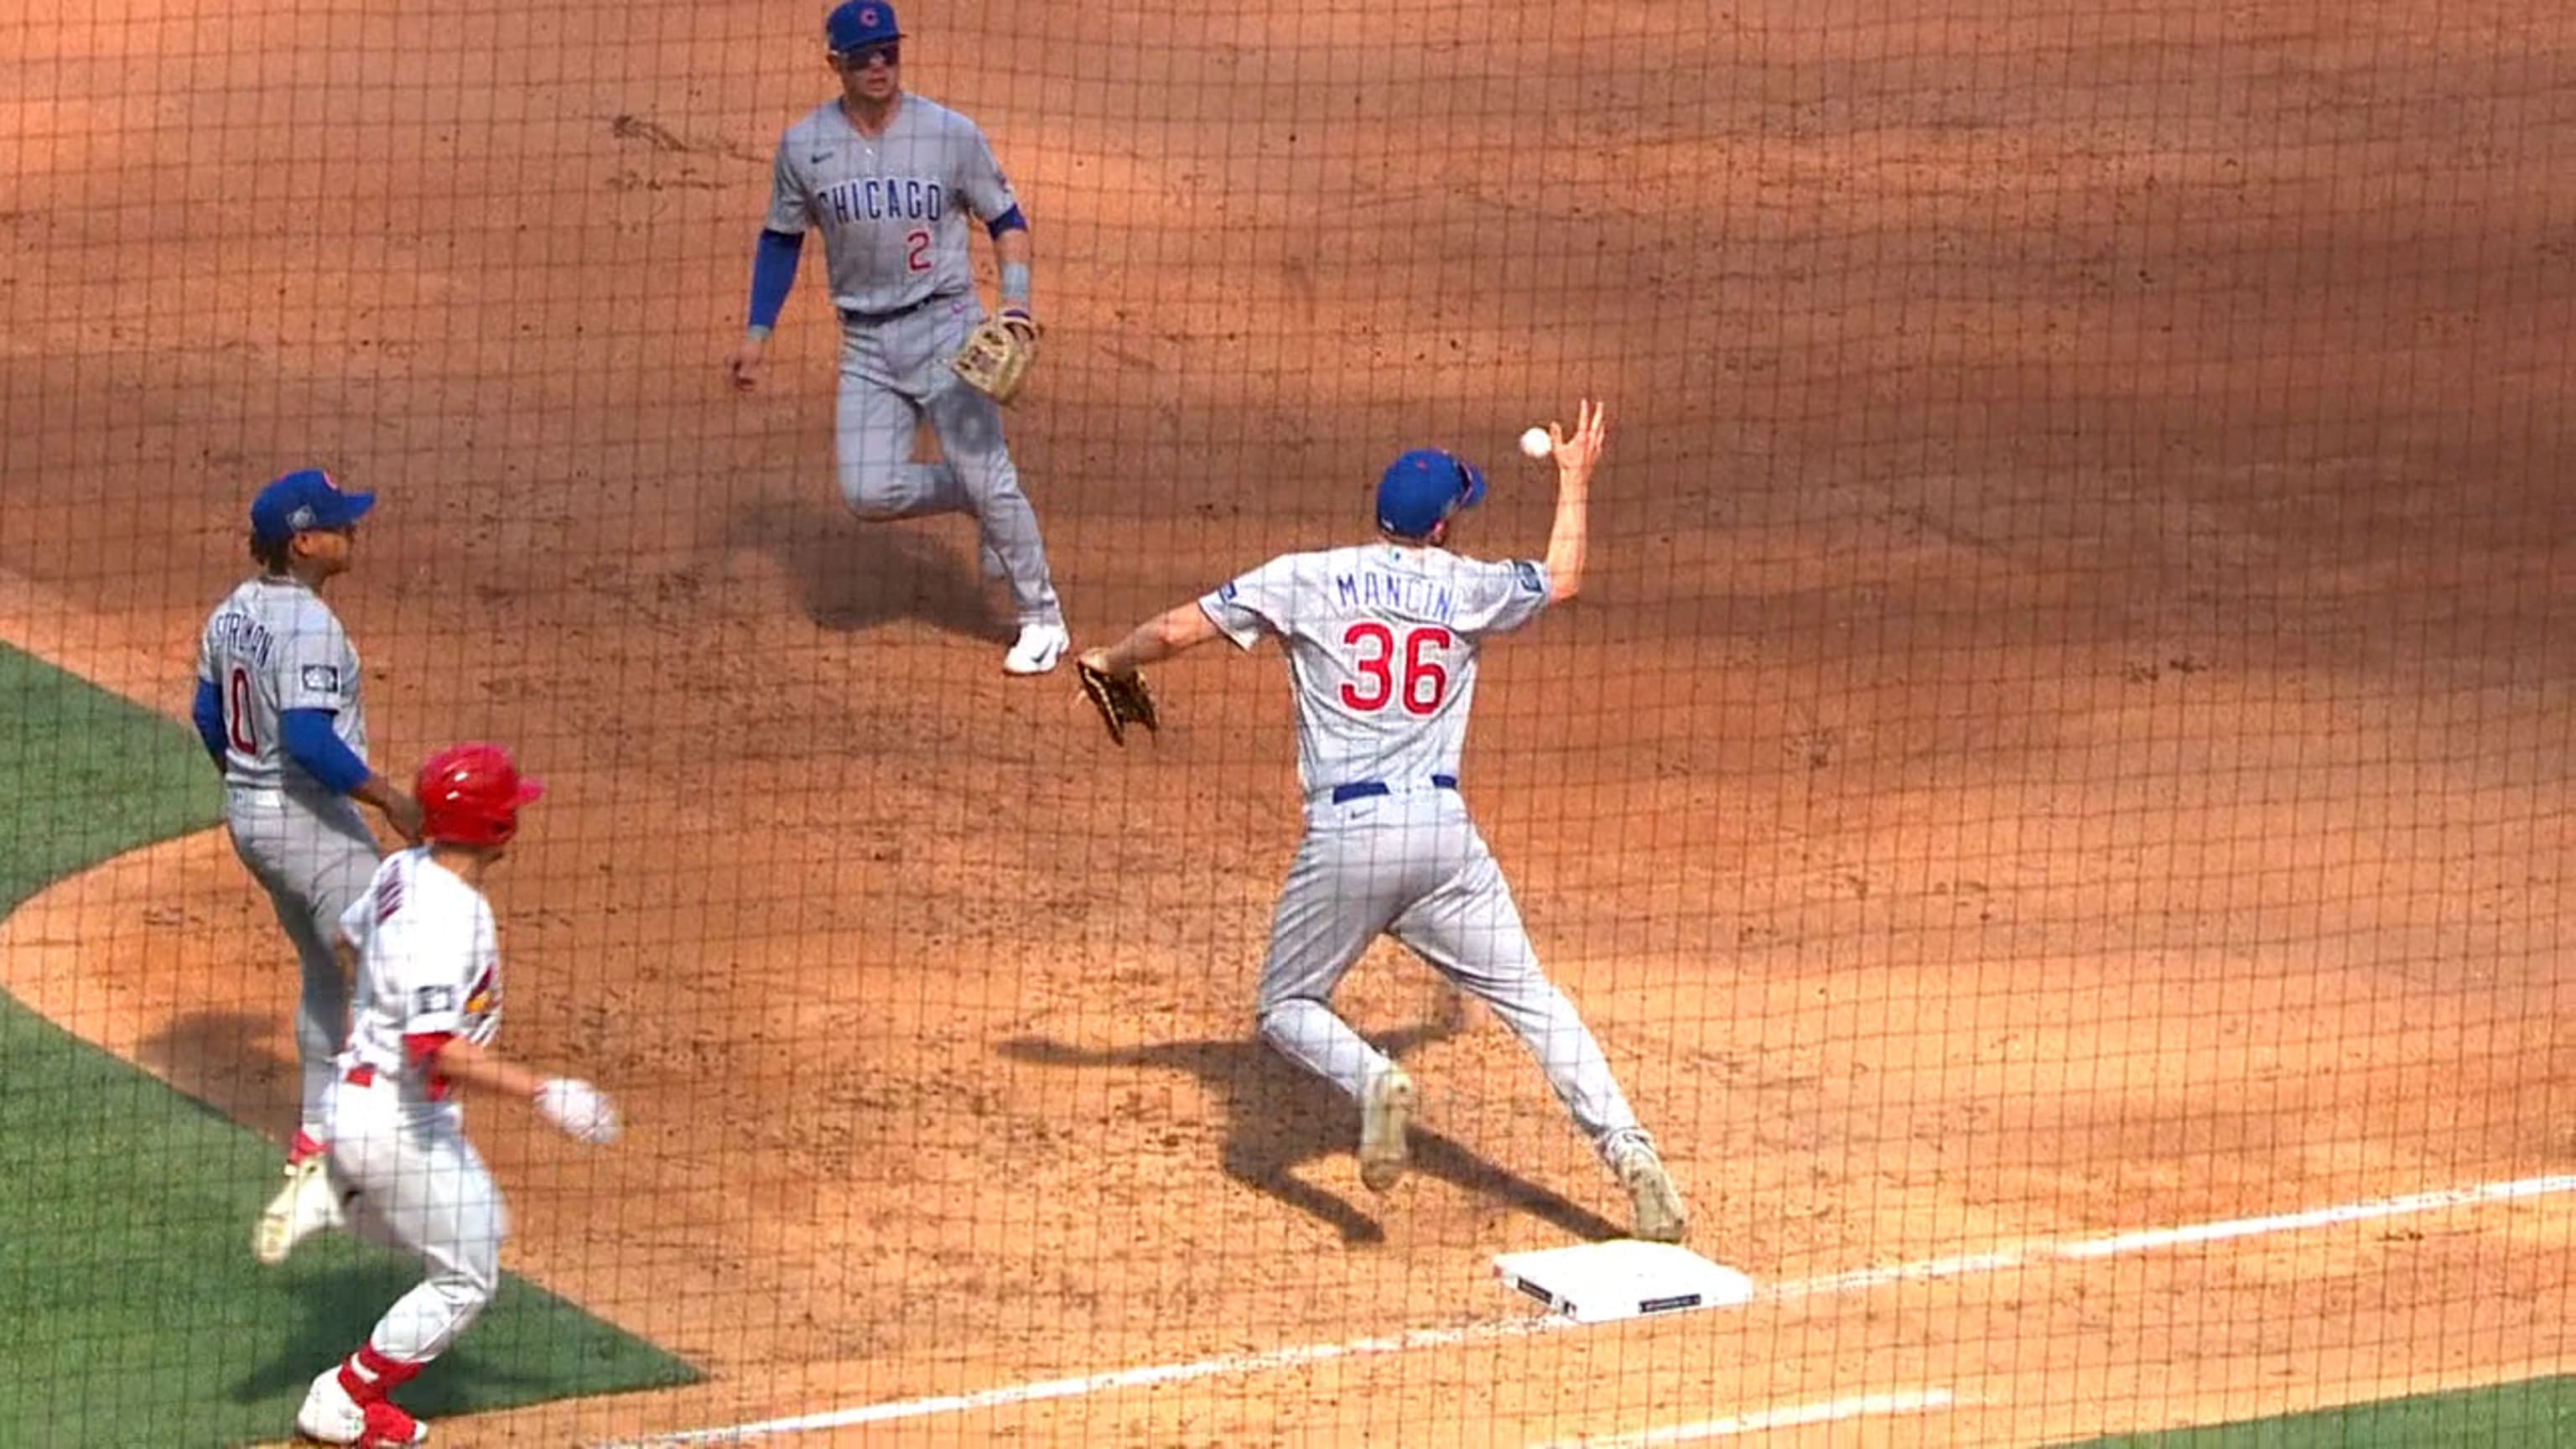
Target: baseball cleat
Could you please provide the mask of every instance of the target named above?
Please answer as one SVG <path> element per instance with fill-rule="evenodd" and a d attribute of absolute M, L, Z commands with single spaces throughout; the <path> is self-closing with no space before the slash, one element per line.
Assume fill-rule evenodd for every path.
<path fill-rule="evenodd" d="M 378 1392 L 362 1400 L 350 1392 L 345 1366 L 336 1366 L 314 1379 L 295 1420 L 297 1432 L 308 1441 L 364 1449 L 389 1449 L 426 1443 L 428 1427 Z"/>
<path fill-rule="evenodd" d="M 1612 1165 L 1615 1176 L 1631 1195 L 1634 1217 L 1633 1237 L 1647 1241 L 1677 1243 L 1685 1237 L 1688 1224 L 1685 1206 L 1655 1148 L 1642 1141 L 1632 1141 L 1616 1151 Z"/>
<path fill-rule="evenodd" d="M 1069 633 L 1062 624 L 1031 623 L 1023 626 L 1016 643 L 1006 655 L 1002 666 L 1007 673 L 1024 676 L 1042 674 L 1053 670 L 1070 645 Z"/>
<path fill-rule="evenodd" d="M 343 1385 L 337 1363 L 314 1379 L 295 1418 L 296 1431 L 307 1440 L 332 1445 L 359 1445 L 368 1428 L 367 1413 Z"/>
<path fill-rule="evenodd" d="M 291 1164 L 286 1170 L 284 1184 L 262 1214 L 254 1231 L 254 1257 L 262 1265 L 273 1266 L 284 1261 L 299 1243 L 316 1231 L 341 1225 L 342 1219 L 337 1192 L 331 1181 L 325 1156 L 313 1155 Z"/>
<path fill-rule="evenodd" d="M 1415 1100 L 1415 1087 L 1401 1069 L 1391 1065 L 1365 1089 L 1362 1106 L 1362 1129 L 1359 1149 L 1360 1173 L 1363 1184 L 1374 1191 L 1386 1192 L 1400 1180 L 1408 1163 L 1407 1125 Z"/>
<path fill-rule="evenodd" d="M 428 1438 L 428 1427 L 386 1399 L 375 1399 L 364 1406 L 364 1430 L 359 1441 L 360 1449 L 388 1449 L 425 1443 Z"/>

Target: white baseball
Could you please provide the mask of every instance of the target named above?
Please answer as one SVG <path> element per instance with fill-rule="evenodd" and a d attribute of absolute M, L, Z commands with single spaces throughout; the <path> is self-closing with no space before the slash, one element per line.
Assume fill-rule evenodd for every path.
<path fill-rule="evenodd" d="M 1552 440 L 1547 428 L 1534 426 L 1522 433 L 1519 442 L 1521 451 L 1530 459 L 1543 459 L 1550 455 L 1552 448 Z"/>

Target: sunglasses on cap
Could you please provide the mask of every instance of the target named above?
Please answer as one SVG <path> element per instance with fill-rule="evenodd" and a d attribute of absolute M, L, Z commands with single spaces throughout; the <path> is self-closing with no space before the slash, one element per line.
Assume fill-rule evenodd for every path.
<path fill-rule="evenodd" d="M 890 67 L 900 64 L 900 42 L 887 42 L 864 47 L 837 55 L 834 60 L 842 69 L 854 71 L 866 69 L 872 61 L 880 58 Z"/>

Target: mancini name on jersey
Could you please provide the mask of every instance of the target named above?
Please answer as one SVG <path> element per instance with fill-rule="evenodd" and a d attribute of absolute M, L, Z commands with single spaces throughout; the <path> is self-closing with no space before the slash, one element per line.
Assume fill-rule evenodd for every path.
<path fill-rule="evenodd" d="M 1364 569 L 1333 576 L 1333 599 L 1344 610 L 1367 610 L 1447 623 L 1454 621 L 1456 605 L 1453 585 L 1421 576 Z"/>

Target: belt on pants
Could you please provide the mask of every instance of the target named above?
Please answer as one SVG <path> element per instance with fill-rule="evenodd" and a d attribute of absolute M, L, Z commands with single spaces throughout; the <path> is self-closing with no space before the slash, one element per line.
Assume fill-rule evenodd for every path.
<path fill-rule="evenodd" d="M 1330 792 L 1330 801 L 1335 804 L 1345 803 L 1351 800 L 1392 794 L 1392 787 L 1384 781 L 1361 781 L 1334 786 Z M 1458 787 L 1455 775 L 1435 774 L 1428 778 L 1434 788 L 1454 790 Z"/>
<path fill-rule="evenodd" d="M 938 302 L 951 299 L 955 294 L 932 294 L 907 305 L 883 311 L 872 312 L 851 308 L 838 308 L 839 314 L 845 324 L 862 325 L 879 325 L 908 316 Z"/>
<path fill-rule="evenodd" d="M 363 1088 L 374 1087 L 379 1077 L 373 1065 L 360 1064 L 351 1068 L 344 1074 L 343 1080 L 348 1084 Z M 433 1074 L 426 1085 L 426 1094 L 432 1102 L 443 1101 L 453 1093 L 452 1080 L 442 1075 Z"/>

